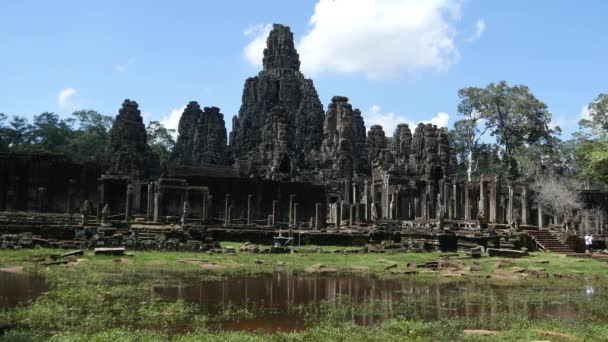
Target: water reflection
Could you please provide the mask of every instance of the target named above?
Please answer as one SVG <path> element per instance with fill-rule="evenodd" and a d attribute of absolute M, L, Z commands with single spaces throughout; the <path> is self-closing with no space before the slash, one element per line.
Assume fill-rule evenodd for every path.
<path fill-rule="evenodd" d="M 201 281 L 194 283 L 185 281 L 176 287 L 154 287 L 151 292 L 164 298 L 180 299 L 197 304 L 201 313 L 213 315 L 235 306 L 252 306 L 260 309 L 255 319 L 227 320 L 223 325 L 224 329 L 267 330 L 294 330 L 304 326 L 301 316 L 301 307 L 313 303 L 347 308 L 348 317 L 341 317 L 359 324 L 367 325 L 398 316 L 431 320 L 460 316 L 469 317 L 485 316 L 492 319 L 501 314 L 521 314 L 532 318 L 551 316 L 568 319 L 575 318 L 592 299 L 589 295 L 589 287 L 585 288 L 587 296 L 581 294 L 580 289 L 556 289 L 519 286 L 515 287 L 497 286 L 473 282 L 451 283 L 422 283 L 413 278 L 394 280 L 378 279 L 348 276 L 294 275 L 282 273 L 264 275 L 231 277 L 220 281 Z M 591 295 L 596 290 L 591 287 Z M 605 289 L 601 296 L 606 296 Z"/>
<path fill-rule="evenodd" d="M 0 271 L 0 308 L 13 307 L 20 303 L 24 302 L 37 296 L 43 291 L 47 289 L 47 286 L 43 278 L 39 276 L 29 275 L 19 273 Z"/>

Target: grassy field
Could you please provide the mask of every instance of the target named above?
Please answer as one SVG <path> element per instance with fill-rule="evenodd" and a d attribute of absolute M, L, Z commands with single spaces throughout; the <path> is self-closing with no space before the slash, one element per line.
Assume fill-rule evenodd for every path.
<path fill-rule="evenodd" d="M 541 340 L 564 341 L 603 341 L 608 335 L 608 300 L 599 300 L 591 304 L 580 318 L 565 320 L 547 318 L 532 320 L 512 314 L 471 318 L 457 317 L 428 321 L 398 316 L 372 326 L 359 326 L 342 319 L 360 309 L 352 304 L 323 303 L 301 308 L 302 317 L 308 320 L 308 328 L 295 332 L 226 332 L 214 328 L 217 320 L 244 315 L 255 317 L 256 313 L 243 308 L 210 316 L 202 314 L 191 304 L 180 300 L 168 301 L 149 296 L 150 284 L 169 284 L 184 277 L 212 279 L 235 275 L 266 273 L 278 270 L 291 273 L 314 273 L 321 269 L 331 274 L 352 274 L 363 277 L 394 278 L 408 277 L 431 284 L 438 282 L 476 282 L 547 289 L 545 296 L 555 295 L 555 299 L 543 298 L 548 302 L 561 300 L 560 293 L 551 291 L 591 285 L 598 289 L 608 287 L 608 264 L 588 259 L 571 258 L 544 252 L 520 259 L 489 258 L 448 260 L 459 270 L 433 271 L 421 270 L 419 274 L 406 275 L 399 272 L 413 269 L 411 265 L 439 259 L 444 253 L 355 254 L 334 253 L 339 247 L 323 247 L 331 253 L 255 254 L 245 253 L 219 254 L 172 252 L 132 252 L 132 256 L 121 257 L 84 255 L 68 265 L 42 266 L 32 260 L 61 252 L 56 250 L 0 250 L 0 267 L 24 266 L 23 272 L 44 275 L 50 288 L 34 301 L 9 309 L 0 309 L 0 322 L 18 327 L 2 337 L 0 341 L 36 341 L 40 340 L 63 341 L 277 341 L 378 341 L 440 341 L 450 340 L 467 341 L 512 341 Z M 482 329 L 498 331 L 497 335 L 465 334 L 466 329 Z M 519 301 L 534 300 L 532 292 L 522 291 L 513 295 Z M 463 300 L 485 297 L 483 293 L 469 293 Z M 238 243 L 222 242 L 222 246 L 240 247 Z M 417 297 L 401 304 L 407 309 Z"/>

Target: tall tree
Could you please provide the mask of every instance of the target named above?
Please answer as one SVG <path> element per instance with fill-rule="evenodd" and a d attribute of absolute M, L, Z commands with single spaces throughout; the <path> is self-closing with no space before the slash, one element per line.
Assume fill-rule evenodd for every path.
<path fill-rule="evenodd" d="M 519 148 L 536 144 L 550 149 L 554 132 L 549 126 L 551 119 L 551 115 L 546 105 L 532 94 L 527 86 L 521 85 L 510 86 L 504 81 L 497 83 L 491 83 L 484 88 L 468 87 L 459 90 L 460 102 L 458 106 L 458 113 L 464 117 L 463 128 L 467 138 L 468 152 L 468 168 L 472 174 L 475 146 L 481 137 L 487 132 L 496 139 L 497 144 L 501 147 L 502 160 L 504 164 L 503 167 L 510 180 L 519 176 L 515 154 Z"/>
<path fill-rule="evenodd" d="M 72 113 L 79 128 L 74 133 L 71 143 L 71 148 L 72 160 L 83 161 L 94 159 L 96 155 L 104 150 L 107 138 L 107 134 L 113 123 L 113 118 L 109 116 L 105 116 L 93 110 L 80 110 Z"/>
<path fill-rule="evenodd" d="M 600 94 L 595 100 L 588 105 L 589 117 L 578 121 L 582 131 L 576 133 L 577 145 L 575 151 L 576 158 L 580 165 L 581 169 L 580 176 L 587 180 L 594 180 L 600 182 L 603 186 L 608 186 L 608 94 Z"/>
<path fill-rule="evenodd" d="M 167 129 L 164 125 L 157 121 L 151 121 L 146 128 L 147 134 L 147 141 L 153 151 L 159 154 L 161 162 L 167 161 L 169 159 L 171 151 L 174 149 L 175 141 L 172 134 L 176 133 L 174 129 Z"/>

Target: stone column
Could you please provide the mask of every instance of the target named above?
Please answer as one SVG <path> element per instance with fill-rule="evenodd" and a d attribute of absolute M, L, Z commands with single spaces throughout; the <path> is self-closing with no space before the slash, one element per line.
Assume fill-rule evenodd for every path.
<path fill-rule="evenodd" d="M 479 184 L 480 188 L 479 196 L 478 213 L 482 212 L 482 211 L 487 215 L 486 209 L 485 206 L 485 200 L 484 185 L 483 176 L 482 179 Z"/>
<path fill-rule="evenodd" d="M 248 196 L 247 207 L 247 225 L 251 225 L 251 209 L 252 199 L 253 195 L 249 194 Z"/>
<path fill-rule="evenodd" d="M 458 193 L 457 191 L 458 185 L 456 181 L 454 181 L 452 188 L 451 201 L 451 205 L 452 211 L 450 219 L 454 219 L 459 218 L 458 209 Z"/>
<path fill-rule="evenodd" d="M 47 207 L 47 188 L 45 187 L 39 187 L 37 193 L 38 205 L 38 211 L 41 212 L 45 212 Z"/>
<path fill-rule="evenodd" d="M 202 201 L 202 206 L 201 219 L 202 223 L 206 222 L 207 210 L 207 198 L 208 194 L 207 192 L 203 192 Z"/>
<path fill-rule="evenodd" d="M 513 221 L 513 208 L 514 192 L 513 187 L 510 183 L 508 186 L 508 196 L 507 215 L 507 223 L 509 223 Z"/>
<path fill-rule="evenodd" d="M 278 200 L 273 200 L 272 205 L 272 224 L 273 226 L 276 225 L 277 217 L 278 211 L 277 213 L 278 207 Z"/>
<path fill-rule="evenodd" d="M 134 187 L 134 193 L 132 206 L 132 210 L 137 213 L 141 213 L 141 195 L 142 185 L 141 183 L 137 183 Z"/>
<path fill-rule="evenodd" d="M 542 207 L 541 205 L 538 205 L 538 225 L 539 229 L 543 228 L 543 222 L 544 216 L 543 212 Z"/>
<path fill-rule="evenodd" d="M 154 222 L 158 222 L 158 220 L 161 215 L 161 210 L 162 202 L 161 204 L 162 198 L 162 193 L 161 188 L 158 182 L 155 184 L 155 188 L 154 207 L 154 213 L 153 220 Z"/>
<path fill-rule="evenodd" d="M 369 196 L 369 192 L 368 194 L 369 189 L 368 180 L 365 180 L 364 183 L 364 197 L 363 199 L 365 207 L 364 218 L 366 222 L 370 220 L 370 215 Z"/>
<path fill-rule="evenodd" d="M 354 212 L 355 208 L 355 204 L 351 204 L 349 207 L 349 226 L 352 227 L 353 227 Z"/>
<path fill-rule="evenodd" d="M 464 184 L 464 219 L 466 220 L 470 220 L 471 218 L 471 214 L 470 195 L 469 188 L 471 184 L 467 181 L 465 181 Z"/>
<path fill-rule="evenodd" d="M 232 215 L 233 207 L 231 204 L 228 208 L 227 217 L 226 219 L 227 221 L 226 225 L 229 225 L 231 223 L 231 219 Z"/>
<path fill-rule="evenodd" d="M 154 204 L 153 206 L 154 198 L 154 193 L 153 184 L 154 183 L 150 182 L 147 185 L 147 195 L 146 212 L 146 216 L 147 220 L 151 220 L 153 217 L 153 212 Z"/>
<path fill-rule="evenodd" d="M 496 223 L 497 223 L 497 195 L 498 197 L 497 189 L 497 185 L 496 181 L 492 181 L 490 185 L 489 206 L 489 222 Z"/>
<path fill-rule="evenodd" d="M 225 226 L 229 224 L 230 216 L 229 206 L 230 200 L 230 194 L 226 194 L 225 197 L 225 205 L 224 220 L 224 224 Z"/>
<path fill-rule="evenodd" d="M 324 228 L 324 221 L 322 218 L 322 209 L 323 211 L 322 203 L 317 202 L 315 205 L 315 228 L 318 230 Z"/>
<path fill-rule="evenodd" d="M 339 201 L 335 207 L 336 209 L 336 219 L 335 223 L 336 227 L 336 230 L 339 230 L 340 228 L 341 223 L 342 219 L 342 208 L 341 201 Z"/>
<path fill-rule="evenodd" d="M 357 185 L 354 181 L 352 184 L 352 194 L 353 200 L 352 198 L 352 203 L 357 204 L 355 203 L 359 203 L 359 197 L 357 193 Z"/>
<path fill-rule="evenodd" d="M 436 208 L 436 194 L 434 184 L 427 183 L 427 215 L 426 219 L 431 219 L 431 218 L 436 216 L 436 212 L 435 214 Z"/>
<path fill-rule="evenodd" d="M 528 214 L 529 216 L 528 210 L 527 193 L 527 189 L 525 185 L 522 186 L 521 201 L 521 220 L 522 225 L 527 225 L 529 222 Z"/>
<path fill-rule="evenodd" d="M 299 203 L 295 202 L 294 201 L 293 208 L 293 223 L 292 223 L 294 228 L 296 228 L 298 225 L 298 209 Z"/>
<path fill-rule="evenodd" d="M 293 221 L 293 207 L 294 199 L 295 195 L 294 194 L 290 194 L 289 199 L 289 220 L 288 225 L 291 225 Z"/>
<path fill-rule="evenodd" d="M 129 221 L 131 217 L 132 204 L 133 190 L 133 185 L 128 183 L 127 188 L 126 196 L 125 211 L 125 221 Z"/>

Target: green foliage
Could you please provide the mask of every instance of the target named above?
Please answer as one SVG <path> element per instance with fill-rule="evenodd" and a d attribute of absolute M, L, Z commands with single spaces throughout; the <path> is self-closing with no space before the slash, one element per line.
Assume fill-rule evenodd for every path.
<path fill-rule="evenodd" d="M 175 141 L 172 135 L 176 131 L 173 129 L 167 129 L 164 125 L 157 121 L 151 121 L 146 128 L 147 134 L 147 140 L 153 152 L 157 153 L 160 157 L 161 162 L 167 161 L 169 158 L 175 144 Z"/>
<path fill-rule="evenodd" d="M 75 161 L 81 161 L 92 160 L 96 154 L 103 151 L 107 137 L 107 133 L 112 123 L 112 117 L 104 116 L 93 110 L 83 110 L 72 113 L 72 117 L 61 120 L 57 114 L 46 112 L 36 116 L 31 123 L 23 117 L 14 116 L 9 124 L 6 124 L 7 116 L 0 113 L 0 152 L 33 153 L 53 153 L 62 154 Z"/>
<path fill-rule="evenodd" d="M 551 115 L 546 105 L 532 94 L 527 86 L 521 85 L 510 86 L 504 81 L 497 83 L 490 83 L 485 88 L 469 87 L 460 89 L 458 93 L 460 100 L 457 112 L 465 118 L 456 122 L 453 137 L 462 161 L 469 152 L 475 154 L 481 137 L 486 133 L 495 138 L 497 145 L 501 147 L 500 156 L 502 173 L 506 174 L 510 179 L 515 179 L 521 174 L 518 165 L 517 152 L 534 145 L 540 148 L 543 156 L 551 153 L 554 147 L 556 130 L 550 128 Z M 486 173 L 485 169 L 477 168 L 478 174 Z M 538 160 L 539 165 L 543 162 Z"/>
<path fill-rule="evenodd" d="M 79 161 L 91 160 L 99 153 L 103 152 L 107 139 L 107 134 L 113 122 L 111 117 L 102 115 L 96 111 L 90 110 L 82 110 L 72 113 L 78 123 L 78 129 L 75 130 L 73 138 L 70 144 L 72 148 L 71 153 L 71 159 Z"/>
<path fill-rule="evenodd" d="M 578 121 L 582 131 L 575 133 L 576 145 L 574 149 L 574 157 L 578 164 L 581 170 L 579 176 L 582 178 L 595 180 L 605 187 L 608 187 L 608 94 L 600 94 L 595 100 L 588 105 L 589 117 Z"/>

